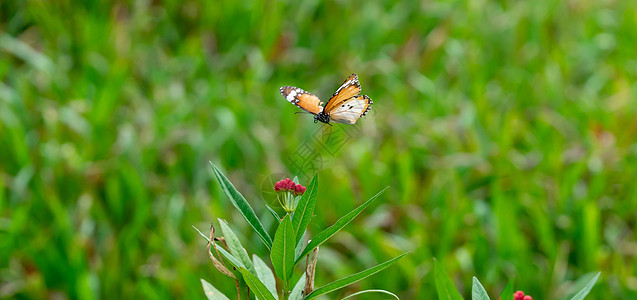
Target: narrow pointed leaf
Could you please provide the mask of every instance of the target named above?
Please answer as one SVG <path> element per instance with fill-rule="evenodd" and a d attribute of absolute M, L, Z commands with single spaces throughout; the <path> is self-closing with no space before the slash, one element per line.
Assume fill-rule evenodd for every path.
<path fill-rule="evenodd" d="M 515 279 L 511 278 L 500 296 L 499 300 L 513 300 L 513 288 L 514 280 Z"/>
<path fill-rule="evenodd" d="M 400 300 L 400 298 L 396 295 L 388 291 L 384 290 L 370 289 L 371 290 L 366 290 L 354 293 L 343 298 L 340 300 L 344 300 L 366 293 L 381 293 L 389 295 L 393 297 L 398 300 Z"/>
<path fill-rule="evenodd" d="M 244 267 L 242 263 L 236 258 L 222 247 L 218 246 L 216 246 L 216 250 L 220 252 L 235 268 Z M 209 242 L 211 242 L 210 241 L 209 237 L 205 236 L 199 229 L 194 226 L 192 226 L 201 236 Z"/>
<path fill-rule="evenodd" d="M 581 300 L 585 298 L 592 289 L 593 288 L 601 273 L 602 272 L 598 272 L 592 279 L 587 282 L 583 289 L 582 289 L 576 294 L 570 299 L 572 300 Z"/>
<path fill-rule="evenodd" d="M 295 242 L 298 242 L 302 237 L 309 223 L 313 216 L 316 202 L 316 197 L 318 190 L 318 176 L 319 175 L 315 174 L 307 188 L 305 192 L 301 197 L 294 213 L 292 220 L 293 227 L 296 235 Z"/>
<path fill-rule="evenodd" d="M 282 223 L 281 222 L 281 219 L 277 212 L 276 212 L 273 208 L 266 204 L 266 207 L 272 215 L 277 223 L 278 224 Z"/>
<path fill-rule="evenodd" d="M 307 234 L 307 229 L 302 236 L 302 238 L 298 241 L 296 246 L 295 249 L 295 262 L 298 257 L 299 257 L 301 252 L 304 248 L 306 239 L 305 237 Z"/>
<path fill-rule="evenodd" d="M 252 208 L 244 197 L 215 165 L 211 162 L 210 162 L 217 180 L 235 208 L 238 210 L 243 217 L 251 226 L 264 243 L 269 250 L 272 246 L 272 240 Z"/>
<path fill-rule="evenodd" d="M 204 279 L 200 279 L 203 287 L 204 292 L 208 300 L 229 300 L 229 298 L 227 297 Z"/>
<path fill-rule="evenodd" d="M 349 213 L 339 219 L 335 224 L 324 230 L 315 236 L 308 244 L 298 258 L 296 258 L 295 264 L 296 264 L 311 251 L 315 248 L 319 246 L 339 231 L 355 218 L 359 214 L 374 200 L 388 188 L 388 186 L 364 203 Z"/>
<path fill-rule="evenodd" d="M 271 260 L 277 276 L 283 280 L 286 281 L 290 279 L 294 265 L 294 258 L 295 244 L 294 239 L 295 235 L 291 222 L 290 215 L 286 215 L 276 231 L 275 238 L 271 252 Z"/>
<path fill-rule="evenodd" d="M 209 242 L 210 241 L 209 237 L 204 234 L 197 228 L 193 225 L 191 225 L 199 234 Z"/>
<path fill-rule="evenodd" d="M 231 254 L 243 263 L 243 266 L 250 270 L 254 274 L 255 272 L 252 261 L 250 259 L 246 251 L 243 247 L 240 241 L 228 225 L 226 221 L 222 219 L 218 219 L 227 244 Z"/>
<path fill-rule="evenodd" d="M 254 266 L 255 268 L 256 274 L 259 280 L 264 283 L 264 284 L 275 298 L 278 299 L 278 296 L 276 288 L 276 281 L 271 269 L 265 264 L 265 262 L 255 255 L 253 255 Z"/>
<path fill-rule="evenodd" d="M 304 300 L 312 299 L 324 294 L 331 292 L 349 285 L 361 280 L 378 272 L 388 267 L 396 262 L 406 255 L 408 253 L 405 253 L 395 258 L 375 266 L 366 270 L 346 277 L 328 284 L 319 288 L 315 290 L 304 298 Z"/>
<path fill-rule="evenodd" d="M 458 291 L 455 286 L 438 261 L 434 258 L 434 271 L 435 283 L 438 294 L 438 298 L 441 300 L 463 300 L 462 296 Z"/>
<path fill-rule="evenodd" d="M 243 277 L 251 292 L 252 292 L 261 300 L 276 300 L 266 286 L 253 274 L 245 268 L 240 268 L 239 270 L 243 276 Z"/>
<path fill-rule="evenodd" d="M 302 295 L 306 280 L 306 276 L 304 272 L 301 277 L 296 284 L 293 289 L 288 299 L 289 300 L 301 300 L 303 296 Z"/>
<path fill-rule="evenodd" d="M 246 268 L 244 267 L 241 261 L 240 261 L 231 254 L 224 249 L 223 247 L 217 246 L 216 249 L 218 251 L 236 268 L 242 267 Z M 202 237 L 208 241 L 210 241 L 209 237 L 208 237 L 202 233 L 199 229 L 194 226 L 192 226 Z"/>
<path fill-rule="evenodd" d="M 474 275 L 473 279 L 472 292 L 472 300 L 490 300 L 490 299 L 486 291 L 482 285 L 476 277 Z"/>
<path fill-rule="evenodd" d="M 241 267 L 245 268 L 245 267 L 241 261 L 236 258 L 230 253 L 222 247 L 218 246 L 215 248 L 232 264 L 235 268 L 239 268 Z"/>

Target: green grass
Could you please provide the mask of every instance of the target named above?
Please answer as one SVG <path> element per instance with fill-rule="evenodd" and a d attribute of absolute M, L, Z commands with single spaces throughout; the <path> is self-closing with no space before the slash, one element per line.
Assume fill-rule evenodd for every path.
<path fill-rule="evenodd" d="M 350 73 L 358 73 L 365 93 L 375 101 L 371 114 L 359 122 L 360 134 L 334 155 L 324 152 L 316 214 L 309 230 L 327 227 L 384 186 L 393 186 L 344 231 L 320 249 L 317 287 L 411 250 L 397 265 L 340 293 L 340 297 L 364 289 L 387 289 L 406 299 L 435 298 L 432 256 L 437 258 L 465 296 L 470 295 L 473 275 L 479 278 L 490 296 L 498 295 L 512 276 L 517 288 L 538 299 L 557 299 L 570 293 L 574 280 L 589 272 L 603 272 L 589 299 L 632 299 L 637 297 L 635 252 L 637 212 L 637 85 L 637 2 L 630 0 L 604 1 L 448 1 L 441 2 L 295 1 L 176 1 L 127 3 L 15 1 L 0 1 L 0 297 L 31 298 L 203 298 L 200 277 L 231 296 L 235 283 L 212 268 L 202 240 L 190 225 L 206 228 L 216 217 L 228 220 L 249 252 L 262 256 L 267 249 L 236 212 L 215 181 L 207 161 L 214 161 L 246 197 L 261 218 L 274 222 L 260 201 L 269 174 L 297 175 L 288 158 L 320 127 L 279 96 L 278 87 L 292 84 L 327 98 Z"/>

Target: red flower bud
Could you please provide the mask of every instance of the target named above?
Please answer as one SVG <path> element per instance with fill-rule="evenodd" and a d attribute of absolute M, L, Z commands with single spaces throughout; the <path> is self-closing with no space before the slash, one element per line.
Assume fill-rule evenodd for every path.
<path fill-rule="evenodd" d="M 524 296 L 525 296 L 524 292 L 519 290 L 514 293 L 514 300 L 523 300 Z"/>
<path fill-rule="evenodd" d="M 281 181 L 276 182 L 274 188 L 276 192 L 279 192 L 285 190 L 287 186 L 286 182 L 283 180 L 279 180 Z"/>
<path fill-rule="evenodd" d="M 532 297 L 528 295 L 526 295 L 521 299 L 524 300 L 532 300 Z"/>
<path fill-rule="evenodd" d="M 303 186 L 299 184 L 300 185 L 296 185 L 295 190 L 295 194 L 300 195 L 302 195 L 304 191 L 304 187 Z"/>

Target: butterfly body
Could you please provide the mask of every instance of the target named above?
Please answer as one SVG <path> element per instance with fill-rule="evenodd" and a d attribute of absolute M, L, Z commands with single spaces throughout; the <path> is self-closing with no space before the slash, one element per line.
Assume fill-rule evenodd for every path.
<path fill-rule="evenodd" d="M 323 122 L 324 123 L 329 124 L 330 118 L 329 114 L 323 113 L 325 112 L 320 112 L 314 116 L 314 121 L 315 123 L 319 122 Z"/>
<path fill-rule="evenodd" d="M 355 124 L 359 118 L 365 116 L 370 109 L 373 102 L 367 95 L 360 95 L 361 89 L 357 74 L 351 74 L 337 90 L 324 106 L 320 99 L 316 96 L 299 88 L 288 86 L 281 87 L 280 92 L 289 102 L 314 115 L 314 123 L 320 122 L 330 124 L 330 121 L 337 123 L 348 124 Z"/>

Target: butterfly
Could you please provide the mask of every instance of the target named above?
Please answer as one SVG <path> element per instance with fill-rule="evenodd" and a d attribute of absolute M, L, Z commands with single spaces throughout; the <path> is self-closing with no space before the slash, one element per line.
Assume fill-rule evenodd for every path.
<path fill-rule="evenodd" d="M 291 86 L 284 86 L 280 88 L 280 93 L 284 96 L 286 100 L 306 111 L 314 115 L 314 123 L 321 122 L 331 125 L 330 121 L 337 123 L 348 124 L 355 124 L 358 119 L 366 114 L 371 108 L 373 101 L 366 95 L 360 95 L 361 89 L 357 74 L 351 74 L 336 91 L 323 107 L 323 102 L 316 96 L 299 88 Z"/>

